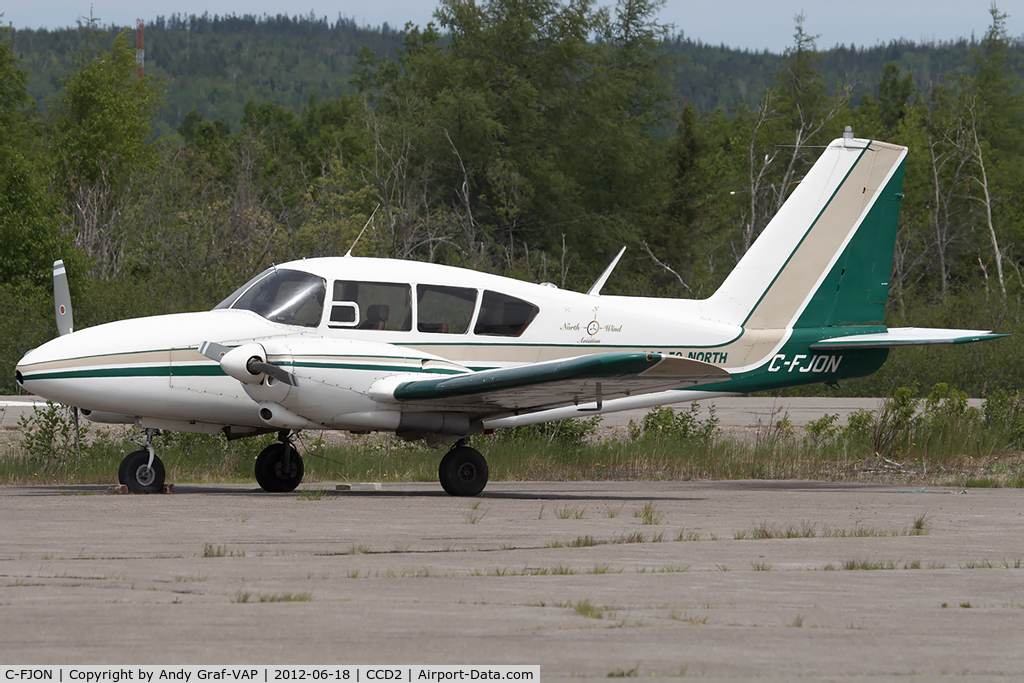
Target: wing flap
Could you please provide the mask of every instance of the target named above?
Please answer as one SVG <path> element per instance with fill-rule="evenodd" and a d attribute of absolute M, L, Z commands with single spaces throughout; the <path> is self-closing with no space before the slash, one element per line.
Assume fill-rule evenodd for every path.
<path fill-rule="evenodd" d="M 726 381 L 731 378 L 727 371 L 714 365 L 695 360 L 652 353 L 601 353 L 561 360 L 483 371 L 444 378 L 402 382 L 393 391 L 393 400 L 403 404 L 428 405 L 432 407 L 469 412 L 479 415 L 532 412 L 561 406 L 600 403 L 604 400 L 714 382 Z"/>
<path fill-rule="evenodd" d="M 811 350 L 831 350 L 869 348 L 886 348 L 910 346 L 953 344 L 970 343 L 1009 336 L 1004 334 L 995 334 L 990 331 L 929 328 L 910 328 L 891 328 L 886 332 L 838 337 L 821 340 L 810 345 Z"/>

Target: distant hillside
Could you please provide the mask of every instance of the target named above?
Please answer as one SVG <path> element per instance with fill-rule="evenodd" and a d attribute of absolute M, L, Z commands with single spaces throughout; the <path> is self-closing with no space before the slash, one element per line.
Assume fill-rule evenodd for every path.
<path fill-rule="evenodd" d="M 326 18 L 252 15 L 223 17 L 204 15 L 160 17 L 145 25 L 145 73 L 161 76 L 167 83 L 166 102 L 160 117 L 169 128 L 175 128 L 193 108 L 209 119 L 223 118 L 235 126 L 247 101 L 269 101 L 299 110 L 315 92 L 320 97 L 337 97 L 354 90 L 349 81 L 361 47 L 367 47 L 380 55 L 393 53 L 401 45 L 404 34 L 388 27 L 370 28 L 357 26 L 355 20 L 342 18 L 330 23 Z M 13 49 L 30 72 L 29 91 L 44 110 L 59 87 L 59 79 L 73 67 L 75 54 L 89 39 L 86 28 L 53 30 L 13 30 L 9 33 Z M 105 44 L 127 27 L 105 26 Z M 136 28 L 130 27 L 130 39 L 134 45 Z"/>
<path fill-rule="evenodd" d="M 162 76 L 167 81 L 167 102 L 161 112 L 165 132 L 175 128 L 192 108 L 208 119 L 223 118 L 236 126 L 247 100 L 268 101 L 299 110 L 315 92 L 320 97 L 336 97 L 354 90 L 349 80 L 361 46 L 380 54 L 393 54 L 402 44 L 404 33 L 384 25 L 378 28 L 359 27 L 353 18 L 333 21 L 313 16 L 183 16 L 177 14 L 146 23 L 146 73 Z M 781 55 L 708 45 L 680 34 L 664 42 L 671 57 L 672 81 L 679 101 L 688 100 L 701 110 L 734 109 L 742 104 L 753 107 L 780 67 Z M 851 79 L 857 83 L 851 104 L 856 104 L 864 93 L 876 92 L 883 65 L 895 60 L 923 86 L 964 70 L 971 43 L 963 39 L 954 42 L 921 44 L 902 42 L 867 48 L 839 46 L 824 52 L 820 68 L 831 88 Z M 22 59 L 30 74 L 29 91 L 44 110 L 59 86 L 59 80 L 72 67 L 75 53 L 89 38 L 86 28 L 53 30 L 12 30 L 9 34 L 14 52 Z M 125 27 L 107 26 L 102 40 L 107 43 Z M 1013 47 L 1018 55 L 1024 54 L 1020 42 Z M 134 43 L 134 27 L 130 27 L 130 38 Z"/>
<path fill-rule="evenodd" d="M 741 102 L 755 107 L 765 88 L 773 84 L 773 77 L 781 67 L 781 54 L 743 50 L 704 44 L 697 40 L 677 36 L 666 42 L 667 51 L 675 58 L 672 80 L 680 98 L 690 101 L 703 112 L 721 107 L 731 111 Z M 944 79 L 946 75 L 964 73 L 972 43 L 964 38 L 953 42 L 920 44 L 909 42 L 898 42 L 872 47 L 838 46 L 823 52 L 819 67 L 829 87 L 834 89 L 841 82 L 855 82 L 851 105 L 856 105 L 865 93 L 876 94 L 883 66 L 891 61 L 897 61 L 903 71 L 912 73 L 917 84 L 925 90 L 930 84 Z M 1024 45 L 1017 43 L 1014 47 L 1018 57 L 1024 56 Z"/>

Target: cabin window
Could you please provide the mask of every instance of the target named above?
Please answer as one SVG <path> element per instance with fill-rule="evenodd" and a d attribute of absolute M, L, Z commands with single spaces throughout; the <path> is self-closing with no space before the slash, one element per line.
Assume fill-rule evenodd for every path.
<path fill-rule="evenodd" d="M 532 303 L 507 295 L 491 291 L 485 291 L 483 295 L 481 309 L 473 332 L 478 335 L 517 337 L 523 333 L 539 312 L 539 308 Z"/>
<path fill-rule="evenodd" d="M 289 325 L 308 327 L 317 327 L 321 321 L 326 290 L 325 279 L 304 272 L 284 269 L 273 269 L 252 280 L 243 293 L 227 306 L 233 309 L 252 311 L 271 321 Z M 217 308 L 225 306 L 226 301 Z"/>
<path fill-rule="evenodd" d="M 417 329 L 421 332 L 463 334 L 467 332 L 472 318 L 477 296 L 476 289 L 431 285 L 417 285 Z"/>
<path fill-rule="evenodd" d="M 404 284 L 373 282 L 345 281 L 339 280 L 334 283 L 333 300 L 331 313 L 328 324 L 332 327 L 343 327 L 372 330 L 407 331 L 411 330 L 412 313 L 411 304 L 411 286 Z"/>

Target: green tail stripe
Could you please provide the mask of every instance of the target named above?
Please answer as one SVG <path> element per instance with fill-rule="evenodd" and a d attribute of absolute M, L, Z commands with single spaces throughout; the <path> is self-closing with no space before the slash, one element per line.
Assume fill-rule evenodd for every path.
<path fill-rule="evenodd" d="M 796 323 L 796 327 L 810 328 L 852 325 L 882 324 L 889 291 L 905 164 L 905 159 L 893 174 L 831 270 L 816 291 Z"/>

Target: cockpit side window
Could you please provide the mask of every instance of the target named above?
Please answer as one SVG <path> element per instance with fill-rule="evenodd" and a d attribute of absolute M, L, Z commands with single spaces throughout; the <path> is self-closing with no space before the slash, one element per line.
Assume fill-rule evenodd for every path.
<path fill-rule="evenodd" d="M 477 296 L 477 290 L 469 288 L 429 285 L 417 285 L 417 329 L 421 332 L 456 334 L 463 334 L 467 332 L 474 312 Z"/>
<path fill-rule="evenodd" d="M 350 281 L 339 280 L 334 282 L 332 311 L 328 325 L 332 327 L 397 331 L 410 331 L 412 326 L 411 288 L 408 284 Z M 358 321 L 354 319 L 354 308 L 358 308 Z"/>
<path fill-rule="evenodd" d="M 491 291 L 484 291 L 480 312 L 473 332 L 478 335 L 516 337 L 521 336 L 539 312 L 539 308 L 535 305 L 526 301 L 507 295 Z"/>
<path fill-rule="evenodd" d="M 322 317 L 327 284 L 323 278 L 299 271 L 280 269 L 275 269 L 251 286 L 231 304 L 229 308 L 252 311 L 273 322 L 304 327 L 315 327 L 319 325 Z"/>

